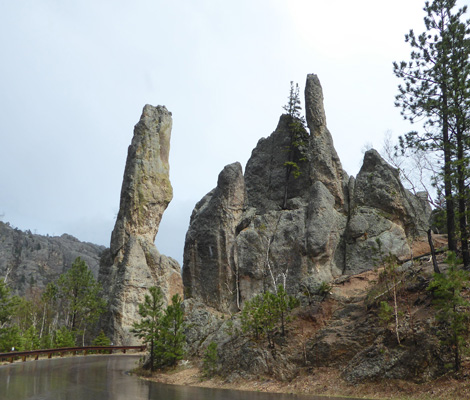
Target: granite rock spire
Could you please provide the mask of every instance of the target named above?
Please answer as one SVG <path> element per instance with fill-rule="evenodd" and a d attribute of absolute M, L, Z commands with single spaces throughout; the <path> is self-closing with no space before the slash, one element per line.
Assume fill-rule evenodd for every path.
<path fill-rule="evenodd" d="M 172 188 L 169 178 L 169 156 L 172 122 L 171 113 L 163 106 L 154 107 L 146 104 L 141 117 L 134 129 L 134 134 L 128 153 L 121 192 L 120 209 L 111 238 L 110 250 L 102 260 L 100 271 L 100 280 L 106 291 L 109 307 L 104 323 L 105 327 L 113 337 L 115 343 L 132 343 L 137 341 L 130 332 L 133 323 L 139 320 L 138 304 L 142 303 L 149 287 L 154 286 L 160 287 L 168 301 L 174 293 L 182 293 L 182 283 L 179 264 L 174 260 L 159 253 L 154 242 L 162 216 L 172 198 Z"/>
<path fill-rule="evenodd" d="M 278 284 L 283 284 L 289 293 L 300 297 L 316 293 L 321 284 L 345 274 L 354 274 L 374 267 L 372 254 L 376 249 L 378 241 L 383 244 L 382 251 L 404 258 L 410 255 L 409 239 L 423 234 L 428 224 L 430 209 L 421 199 L 403 188 L 395 171 L 375 152 L 366 153 L 363 167 L 357 178 L 350 177 L 343 169 L 326 122 L 322 88 L 317 75 L 309 74 L 306 81 L 305 96 L 306 125 L 302 132 L 296 131 L 293 139 L 291 115 L 282 115 L 276 129 L 269 137 L 260 139 L 247 163 L 243 178 L 239 167 L 235 174 L 220 173 L 224 176 L 226 192 L 240 200 L 232 210 L 219 200 L 229 198 L 227 194 L 221 197 L 221 184 L 201 200 L 194 209 L 186 239 L 183 269 L 186 296 L 225 313 L 243 308 L 243 302 L 266 290 L 275 291 Z M 293 147 L 298 145 L 300 136 L 306 152 L 299 157 L 292 159 Z M 294 161 L 298 169 L 295 177 L 288 169 Z M 246 201 L 242 201 L 242 194 L 246 189 Z M 225 168 L 232 171 L 234 164 Z M 226 290 L 226 294 L 213 296 Z"/>

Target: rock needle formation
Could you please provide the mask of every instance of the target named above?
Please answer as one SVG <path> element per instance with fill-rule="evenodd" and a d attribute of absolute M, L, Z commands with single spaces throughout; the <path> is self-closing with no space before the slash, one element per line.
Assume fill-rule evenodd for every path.
<path fill-rule="evenodd" d="M 172 189 L 169 178 L 169 156 L 172 122 L 171 113 L 163 106 L 154 107 L 146 104 L 139 122 L 135 126 L 133 140 L 129 147 L 121 192 L 120 209 L 111 238 L 110 250 L 102 260 L 100 271 L 100 280 L 105 289 L 110 309 L 104 321 L 104 326 L 113 337 L 115 343 L 129 344 L 137 341 L 130 332 L 133 322 L 140 320 L 137 304 L 142 303 L 149 287 L 154 286 L 160 287 L 168 301 L 174 293 L 182 293 L 182 284 L 179 264 L 175 260 L 160 254 L 154 244 L 155 239 L 162 216 L 172 198 Z"/>
<path fill-rule="evenodd" d="M 203 198 L 195 207 L 186 237 L 183 270 L 183 280 L 187 297 L 223 312 L 234 312 L 242 308 L 243 302 L 266 290 L 275 290 L 277 285 L 283 284 L 291 295 L 302 295 L 315 292 L 321 283 L 330 281 L 342 275 L 351 275 L 373 268 L 381 254 L 391 253 L 402 259 L 411 256 L 410 240 L 426 233 L 431 209 L 424 200 L 404 189 L 399 179 L 398 171 L 386 163 L 375 150 L 365 153 L 363 166 L 357 178 L 349 177 L 342 167 L 326 123 L 322 88 L 316 74 L 307 75 L 305 92 L 305 109 L 307 125 L 302 133 L 297 132 L 302 138 L 303 154 L 299 155 L 298 139 L 293 140 L 291 115 L 282 115 L 275 131 L 267 138 L 261 138 L 247 163 L 244 176 L 238 163 L 229 165 L 220 173 L 217 187 Z M 294 161 L 299 172 L 294 175 L 289 168 Z"/>

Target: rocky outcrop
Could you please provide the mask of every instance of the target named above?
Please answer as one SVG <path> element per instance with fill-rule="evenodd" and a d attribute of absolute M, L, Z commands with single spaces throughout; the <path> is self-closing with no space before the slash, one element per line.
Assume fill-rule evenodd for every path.
<path fill-rule="evenodd" d="M 77 257 L 81 257 L 87 264 L 97 279 L 98 273 L 100 256 L 106 247 L 80 241 L 71 235 L 64 234 L 60 236 L 47 236 L 34 234 L 30 231 L 24 231 L 11 227 L 9 223 L 0 222 L 0 279 L 5 280 L 14 294 L 24 296 L 27 290 L 36 288 L 43 289 L 47 284 L 56 280 L 59 276 L 70 268 Z"/>
<path fill-rule="evenodd" d="M 113 258 L 117 257 L 122 261 L 125 245 L 131 236 L 138 237 L 150 243 L 154 242 L 162 216 L 172 198 L 172 188 L 169 178 L 169 155 L 172 124 L 171 113 L 167 111 L 165 107 L 153 107 L 146 104 L 139 122 L 135 126 L 132 142 L 129 147 L 123 182 L 121 191 L 120 208 L 111 239 L 111 254 Z"/>
<path fill-rule="evenodd" d="M 183 274 L 186 290 L 185 296 L 199 298 L 208 306 L 233 312 L 238 301 L 237 275 L 238 276 L 235 246 L 236 229 L 245 207 L 246 193 L 242 168 L 238 162 L 225 167 L 223 171 L 219 174 L 217 187 L 200 201 L 196 206 L 191 217 L 190 228 L 187 233 L 185 242 L 184 261 L 187 266 Z M 205 282 L 204 287 L 199 286 L 198 282 Z"/>
<path fill-rule="evenodd" d="M 426 235 L 429 224 L 431 208 L 421 195 L 415 196 L 405 189 L 399 180 L 399 172 L 384 161 L 380 155 L 374 150 L 370 150 L 365 153 L 363 165 L 351 188 L 352 196 L 348 226 L 346 234 L 346 259 L 345 274 L 356 274 L 380 264 L 383 257 L 392 254 L 401 259 L 409 259 L 412 255 L 412 244 L 413 238 Z"/>
<path fill-rule="evenodd" d="M 280 346 L 276 351 L 260 345 L 243 335 L 241 326 L 240 313 L 234 314 L 230 318 L 214 309 L 192 299 L 186 299 L 184 303 L 185 318 L 186 326 L 185 330 L 186 340 L 186 353 L 188 357 L 203 357 L 208 346 L 212 343 L 217 343 L 217 372 L 228 380 L 237 379 L 241 377 L 246 378 L 252 376 L 272 376 L 285 382 L 291 380 L 299 373 L 298 366 L 301 362 L 300 347 L 297 342 L 287 348 Z"/>
<path fill-rule="evenodd" d="M 412 263 L 408 262 L 396 270 L 400 284 L 397 296 L 398 322 L 384 320 L 381 303 L 390 304 L 394 301 L 383 271 L 373 270 L 349 277 L 344 276 L 334 281 L 326 303 L 334 304 L 332 316 L 325 321 L 323 326 L 306 343 L 306 359 L 312 367 L 331 367 L 340 370 L 343 379 L 354 384 L 369 381 L 383 381 L 383 379 L 399 379 L 418 382 L 424 382 L 438 377 L 447 372 L 446 364 L 452 364 L 451 348 L 444 345 L 439 339 L 440 327 L 435 324 L 436 310 L 432 307 L 433 297 L 427 289 L 432 278 L 433 266 L 425 257 Z M 438 258 L 443 267 L 444 256 Z M 398 330 L 400 342 L 396 339 Z"/>
<path fill-rule="evenodd" d="M 394 346 L 382 340 L 378 340 L 372 345 L 367 347 L 361 351 L 357 351 L 353 358 L 347 363 L 342 375 L 344 379 L 353 384 L 366 381 L 381 381 L 385 379 L 397 379 L 413 381 L 420 383 L 435 379 L 447 372 L 446 368 L 445 355 L 441 349 L 437 337 L 429 334 L 428 331 L 417 334 L 414 341 L 409 341 L 404 343 L 400 346 Z"/>
<path fill-rule="evenodd" d="M 310 169 L 311 182 L 322 182 L 334 198 L 336 206 L 340 207 L 347 204 L 347 191 L 349 178 L 346 172 L 342 168 L 340 160 L 334 147 L 332 136 L 327 127 L 326 122 L 326 116 L 323 101 L 323 93 L 321 85 L 317 75 L 310 73 L 307 77 L 305 91 L 305 102 L 306 106 L 305 110 L 307 125 L 310 131 L 310 158 L 311 162 L 309 163 Z"/>
<path fill-rule="evenodd" d="M 172 189 L 169 178 L 169 153 L 172 122 L 171 113 L 163 106 L 154 107 L 146 104 L 139 122 L 135 127 L 132 142 L 129 147 L 121 193 L 120 209 L 112 235 L 110 249 L 102 259 L 100 270 L 100 280 L 105 288 L 110 310 L 102 323 L 116 343 L 132 343 L 136 340 L 130 332 L 133 323 L 139 320 L 138 305 L 142 303 L 149 287 L 156 286 L 161 288 L 168 301 L 174 293 L 182 293 L 182 284 L 179 264 L 174 260 L 159 253 L 155 246 L 154 242 L 162 215 L 172 198 Z"/>
<path fill-rule="evenodd" d="M 273 290 L 279 284 L 283 284 L 291 295 L 313 294 L 322 282 L 329 281 L 343 274 L 350 275 L 369 269 L 380 262 L 381 255 L 392 254 L 404 259 L 411 255 L 411 241 L 427 229 L 430 209 L 422 199 L 405 190 L 399 180 L 398 172 L 390 166 L 373 150 L 366 153 L 363 166 L 356 179 L 349 177 L 342 167 L 326 123 L 322 88 L 317 76 L 312 74 L 306 78 L 305 101 L 307 126 L 293 136 L 292 125 L 294 121 L 290 115 L 282 115 L 276 129 L 268 138 L 261 138 L 246 165 L 244 180 L 238 164 L 227 166 L 219 177 L 219 185 L 201 200 L 194 209 L 186 239 L 183 269 L 183 275 L 186 297 L 194 299 L 224 312 L 232 312 L 242 308 L 243 302 L 266 290 Z"/>

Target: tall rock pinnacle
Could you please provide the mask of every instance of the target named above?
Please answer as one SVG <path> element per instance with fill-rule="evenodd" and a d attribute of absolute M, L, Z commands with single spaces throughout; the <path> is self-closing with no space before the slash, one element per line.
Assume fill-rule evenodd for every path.
<path fill-rule="evenodd" d="M 138 304 L 142 303 L 149 287 L 154 286 L 160 287 L 167 301 L 176 293 L 182 294 L 182 282 L 179 263 L 159 253 L 154 242 L 162 216 L 172 198 L 172 189 L 169 177 L 169 153 L 172 122 L 171 113 L 163 106 L 154 107 L 146 104 L 139 122 L 135 126 L 132 142 L 129 147 L 121 192 L 120 209 L 111 238 L 110 251 L 107 258 L 103 258 L 100 270 L 100 279 L 107 292 L 109 311 L 104 322 L 105 327 L 113 337 L 115 343 L 132 343 L 136 341 L 130 331 L 134 322 L 139 321 Z"/>
<path fill-rule="evenodd" d="M 203 198 L 194 209 L 186 239 L 183 270 L 186 297 L 222 312 L 233 312 L 242 308 L 246 301 L 265 291 L 274 291 L 281 283 L 289 293 L 310 302 L 310 296 L 317 293 L 323 282 L 329 282 L 344 274 L 355 274 L 374 267 L 376 250 L 405 259 L 410 256 L 409 241 L 426 232 L 430 209 L 417 197 L 405 190 L 399 180 L 397 172 L 374 151 L 366 153 L 363 167 L 357 178 L 349 177 L 342 167 L 326 122 L 322 88 L 317 75 L 309 74 L 306 81 L 305 102 L 307 129 L 296 131 L 295 142 L 302 141 L 302 153 L 297 155 L 291 148 L 300 149 L 293 141 L 291 115 L 282 115 L 274 132 L 268 137 L 259 140 L 248 161 L 243 176 L 239 164 L 230 164 L 220 175 L 217 187 Z M 297 174 L 291 174 L 293 163 Z"/>
<path fill-rule="evenodd" d="M 308 74 L 307 77 L 305 92 L 306 111 L 306 118 L 307 124 L 310 129 L 312 134 L 316 133 L 320 134 L 322 129 L 326 128 L 326 116 L 323 101 L 324 99 L 321 85 L 317 75 L 313 74 Z"/>
<path fill-rule="evenodd" d="M 344 205 L 345 200 L 344 191 L 347 186 L 349 176 L 343 171 L 339 157 L 334 147 L 332 136 L 327 127 L 326 118 L 323 101 L 323 94 L 322 87 L 316 74 L 308 74 L 307 77 L 305 91 L 305 109 L 307 125 L 310 131 L 310 137 L 311 171 L 310 172 L 312 182 L 321 181 L 334 196 L 337 207 Z"/>
<path fill-rule="evenodd" d="M 171 113 L 163 106 L 154 107 L 146 104 L 139 122 L 135 126 L 133 139 L 129 148 L 122 187 L 119 212 L 111 240 L 111 253 L 114 258 L 121 252 L 130 235 L 135 235 L 144 238 L 150 243 L 154 242 L 163 213 L 172 199 L 172 188 L 169 178 L 169 156 L 172 122 Z"/>

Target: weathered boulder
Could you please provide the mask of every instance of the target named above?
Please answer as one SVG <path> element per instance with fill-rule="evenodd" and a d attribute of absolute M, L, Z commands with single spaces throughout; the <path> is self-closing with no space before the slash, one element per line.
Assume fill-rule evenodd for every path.
<path fill-rule="evenodd" d="M 255 375 L 273 376 L 281 380 L 291 380 L 298 374 L 299 353 L 281 346 L 275 351 L 260 345 L 242 334 L 242 329 L 240 313 L 231 316 L 225 315 L 204 304 L 193 299 L 187 299 L 183 302 L 185 315 L 186 355 L 190 357 L 203 357 L 208 346 L 212 343 L 217 344 L 217 372 L 228 380 Z"/>
<path fill-rule="evenodd" d="M 410 340 L 401 344 L 394 346 L 386 345 L 380 340 L 373 344 L 356 353 L 354 357 L 345 364 L 342 375 L 344 379 L 351 383 L 356 383 L 368 381 L 380 381 L 384 379 L 396 379 L 414 381 L 418 383 L 429 381 L 443 375 L 447 371 L 446 367 L 447 355 L 443 353 L 436 336 L 429 335 L 428 333 L 423 332 L 415 336 L 415 341 Z"/>
<path fill-rule="evenodd" d="M 138 307 L 150 287 L 155 286 L 160 287 L 167 302 L 175 292 L 182 294 L 182 283 L 179 264 L 174 260 L 159 253 L 155 246 L 154 242 L 162 215 L 172 198 L 172 189 L 169 178 L 169 155 L 172 121 L 170 112 L 163 106 L 154 107 L 146 104 L 139 122 L 135 127 L 132 142 L 129 147 L 121 193 L 120 209 L 111 238 L 110 250 L 102 260 L 100 271 L 100 280 L 105 288 L 110 310 L 104 319 L 104 326 L 112 336 L 115 343 L 133 343 L 137 341 L 130 332 L 134 322 L 139 321 Z"/>
<path fill-rule="evenodd" d="M 374 208 L 380 211 L 393 222 L 401 225 L 407 234 L 421 235 L 426 233 L 429 226 L 429 221 L 431 210 L 429 204 L 424 202 L 422 196 L 416 196 L 404 188 L 400 180 L 398 170 L 387 163 L 379 154 L 376 150 L 372 149 L 365 153 L 362 167 L 356 179 L 353 194 L 352 211 L 360 207 L 367 207 Z"/>
<path fill-rule="evenodd" d="M 183 303 L 185 318 L 185 328 L 184 333 L 186 337 L 186 344 L 185 353 L 188 357 L 203 356 L 205 351 L 211 342 L 216 342 L 219 347 L 226 341 L 231 339 L 228 333 L 228 329 L 227 322 L 230 321 L 225 315 L 210 307 L 193 299 L 186 299 Z"/>
<path fill-rule="evenodd" d="M 232 341 L 229 341 L 221 345 L 218 353 L 220 369 L 220 375 L 224 376 L 228 380 L 235 379 L 238 377 L 261 376 L 271 376 L 280 381 L 291 381 L 299 372 L 297 364 L 290 353 L 282 351 L 274 352 L 270 349 L 260 346 L 256 343 L 242 337 L 238 337 Z"/>
<path fill-rule="evenodd" d="M 429 204 L 420 197 L 414 195 L 403 187 L 397 170 L 384 161 L 377 151 L 372 149 L 365 153 L 363 165 L 355 181 L 352 191 L 349 219 L 346 234 L 346 259 L 345 274 L 356 274 L 380 264 L 385 256 L 391 254 L 401 259 L 411 258 L 411 247 L 413 238 L 425 235 L 428 228 L 431 211 Z"/>
<path fill-rule="evenodd" d="M 360 351 L 371 345 L 378 332 L 375 321 L 371 321 L 365 313 L 365 308 L 363 303 L 351 303 L 339 308 L 332 316 L 327 326 L 322 329 L 313 337 L 309 341 L 306 346 L 306 357 L 310 365 L 317 367 L 329 366 L 336 367 L 342 367 L 348 362 Z"/>

